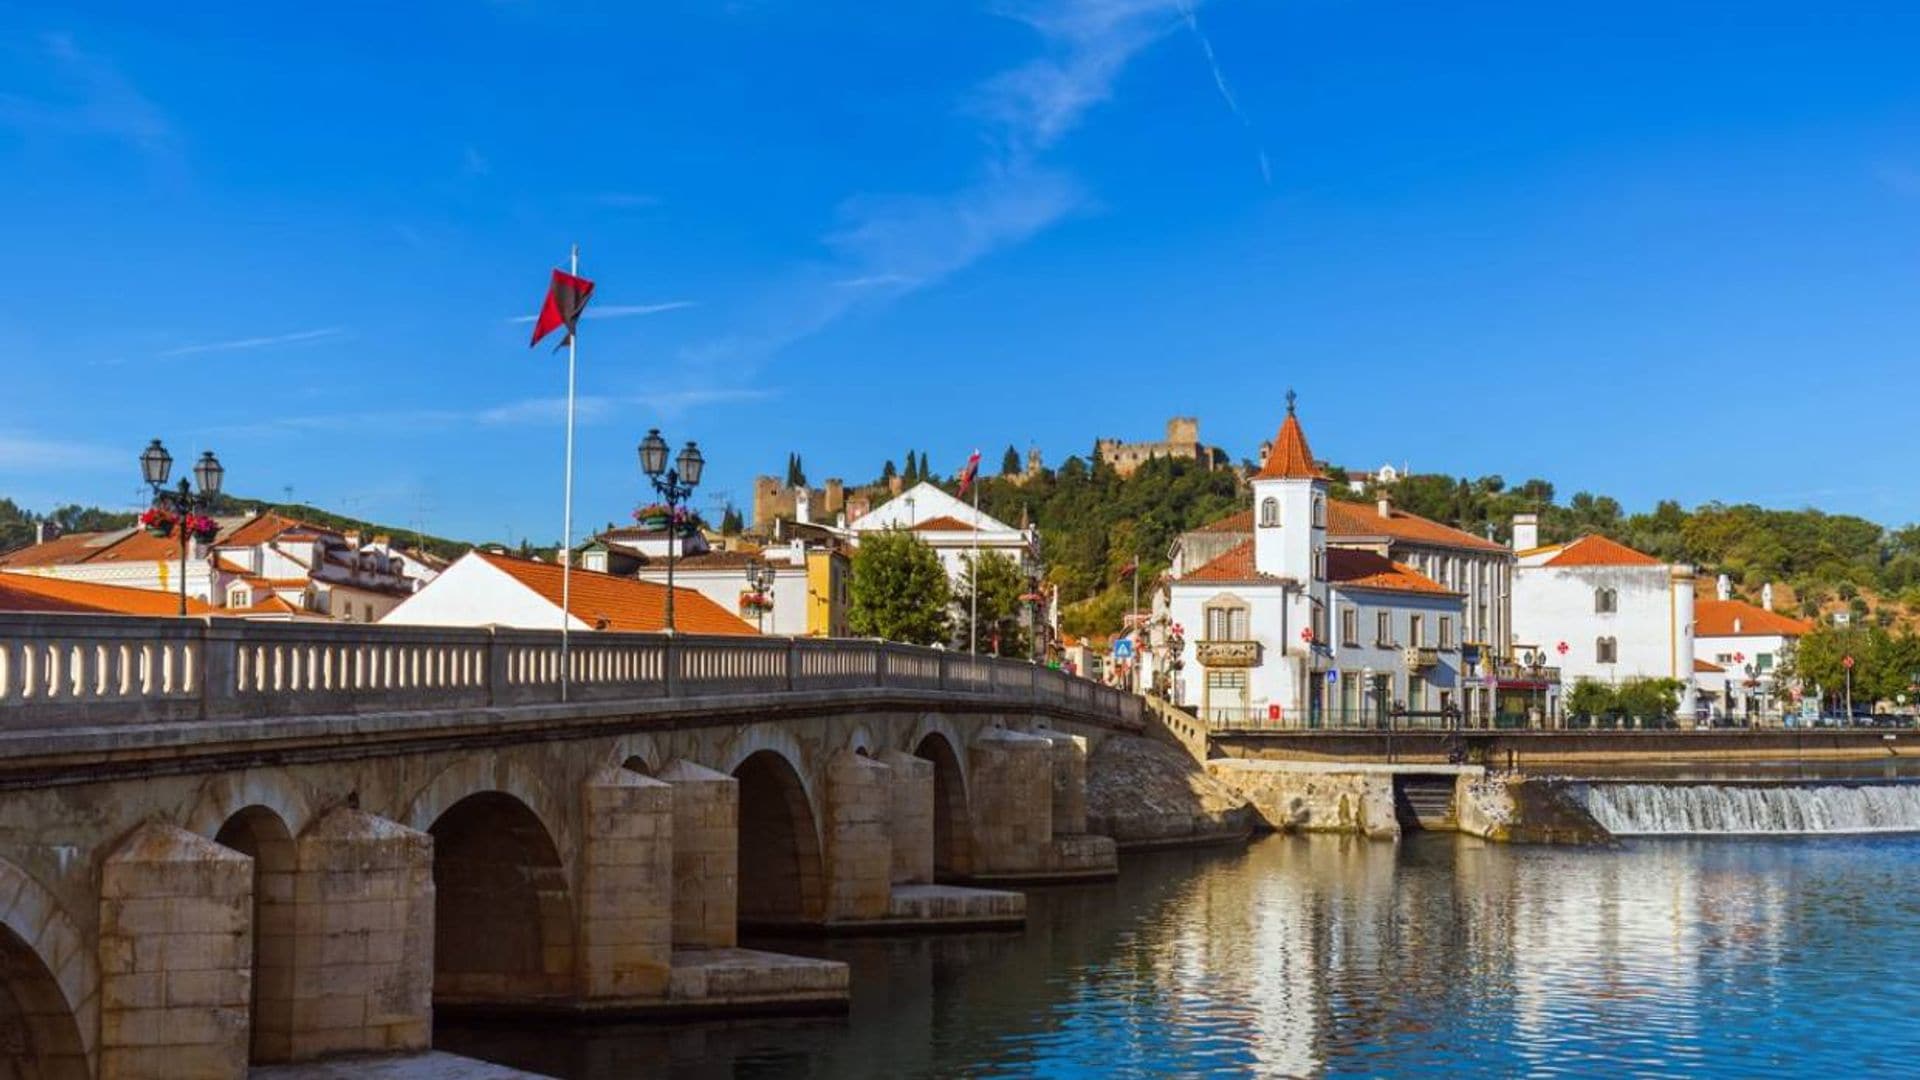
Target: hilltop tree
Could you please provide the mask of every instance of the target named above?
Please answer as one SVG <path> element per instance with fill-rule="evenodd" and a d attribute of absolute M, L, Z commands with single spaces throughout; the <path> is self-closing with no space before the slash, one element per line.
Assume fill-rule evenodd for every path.
<path fill-rule="evenodd" d="M 917 471 L 917 476 L 920 481 L 932 480 L 934 475 L 930 470 L 928 463 L 928 457 L 926 452 L 922 450 L 919 455 L 919 459 Z"/>
<path fill-rule="evenodd" d="M 905 456 L 905 464 L 902 476 L 903 482 L 906 486 L 910 487 L 919 482 L 921 478 L 916 461 L 915 452 L 909 448 Z"/>
<path fill-rule="evenodd" d="M 720 532 L 726 536 L 737 536 L 743 531 L 744 527 L 743 517 L 739 509 L 732 504 L 728 504 L 725 508 L 721 517 Z"/>
<path fill-rule="evenodd" d="M 890 482 L 898 475 L 898 471 L 893 460 L 887 459 L 884 464 L 881 473 L 881 480 L 883 483 Z"/>
<path fill-rule="evenodd" d="M 933 549 L 907 531 L 891 530 L 866 535 L 851 559 L 849 625 L 855 634 L 918 645 L 944 644 L 950 640 L 952 591 L 945 569 Z"/>
<path fill-rule="evenodd" d="M 1000 472 L 1002 476 L 1011 477 L 1019 475 L 1021 468 L 1020 457 L 1015 447 L 1010 444 L 1006 449 L 1003 455 Z"/>

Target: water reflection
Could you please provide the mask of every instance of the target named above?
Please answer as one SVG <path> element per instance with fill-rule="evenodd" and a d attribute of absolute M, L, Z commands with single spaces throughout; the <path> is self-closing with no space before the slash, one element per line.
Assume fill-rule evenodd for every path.
<path fill-rule="evenodd" d="M 567 1077 L 708 1076 L 1339 1075 L 1497 1073 L 1754 1075 L 1825 1068 L 1852 1071 L 1904 1068 L 1920 1037 L 1906 1019 L 1920 1003 L 1920 984 L 1906 959 L 1920 943 L 1920 839 L 1641 842 L 1615 852 L 1512 848 L 1447 837 L 1417 837 L 1398 846 L 1335 838 L 1271 838 L 1243 852 L 1167 853 L 1128 860 L 1118 884 L 1035 892 L 1024 933 L 779 944 L 852 963 L 855 1005 L 846 1020 L 442 1031 L 441 1046 Z"/>

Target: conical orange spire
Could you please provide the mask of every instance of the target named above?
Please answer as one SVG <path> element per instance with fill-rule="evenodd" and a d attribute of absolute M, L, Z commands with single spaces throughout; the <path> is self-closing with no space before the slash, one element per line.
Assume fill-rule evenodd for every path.
<path fill-rule="evenodd" d="M 1295 394 L 1290 388 L 1287 394 L 1287 415 L 1257 477 L 1271 479 L 1326 479 L 1316 467 L 1304 433 L 1295 413 Z"/>

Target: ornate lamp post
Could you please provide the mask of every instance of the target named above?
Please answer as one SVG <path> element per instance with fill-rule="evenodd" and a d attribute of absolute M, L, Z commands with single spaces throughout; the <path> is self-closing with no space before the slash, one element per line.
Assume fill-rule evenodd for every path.
<path fill-rule="evenodd" d="M 757 619 L 757 629 L 764 634 L 765 630 L 764 622 L 767 611 L 771 609 L 773 599 L 772 590 L 776 577 L 775 567 L 763 562 L 752 562 L 744 571 L 749 590 L 750 601 L 754 606 Z"/>
<path fill-rule="evenodd" d="M 141 515 L 141 524 L 156 536 L 177 535 L 180 553 L 179 616 L 187 615 L 186 571 L 190 539 L 212 540 L 218 529 L 204 511 L 211 508 L 219 494 L 225 470 L 211 451 L 204 452 L 192 468 L 193 484 L 183 475 L 176 488 L 167 488 L 173 458 L 156 437 L 139 457 L 143 479 L 154 491 L 150 509 Z"/>
<path fill-rule="evenodd" d="M 698 485 L 704 466 L 704 459 L 695 442 L 689 441 L 677 456 L 672 468 L 668 467 L 668 445 L 657 429 L 651 429 L 638 448 L 641 467 L 667 506 L 668 552 L 667 595 L 665 609 L 665 628 L 669 633 L 675 630 L 674 605 L 674 568 L 678 541 L 688 523 L 681 519 L 680 508 Z"/>

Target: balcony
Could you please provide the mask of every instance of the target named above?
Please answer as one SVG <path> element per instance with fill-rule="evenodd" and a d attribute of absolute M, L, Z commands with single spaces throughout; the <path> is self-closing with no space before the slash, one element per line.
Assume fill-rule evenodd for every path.
<path fill-rule="evenodd" d="M 1260 662 L 1260 643 L 1252 640 L 1204 640 L 1196 643 L 1198 662 L 1204 666 L 1216 668 L 1245 668 L 1258 666 Z"/>
<path fill-rule="evenodd" d="M 1511 658 L 1500 658 L 1493 661 L 1491 667 L 1493 676 L 1502 685 L 1512 684 L 1528 686 L 1557 685 L 1561 682 L 1561 672 L 1557 666 L 1530 667 Z"/>
<path fill-rule="evenodd" d="M 1429 647 L 1409 646 L 1402 650 L 1403 663 L 1408 671 L 1420 671 L 1432 669 L 1439 665 L 1439 649 Z"/>

